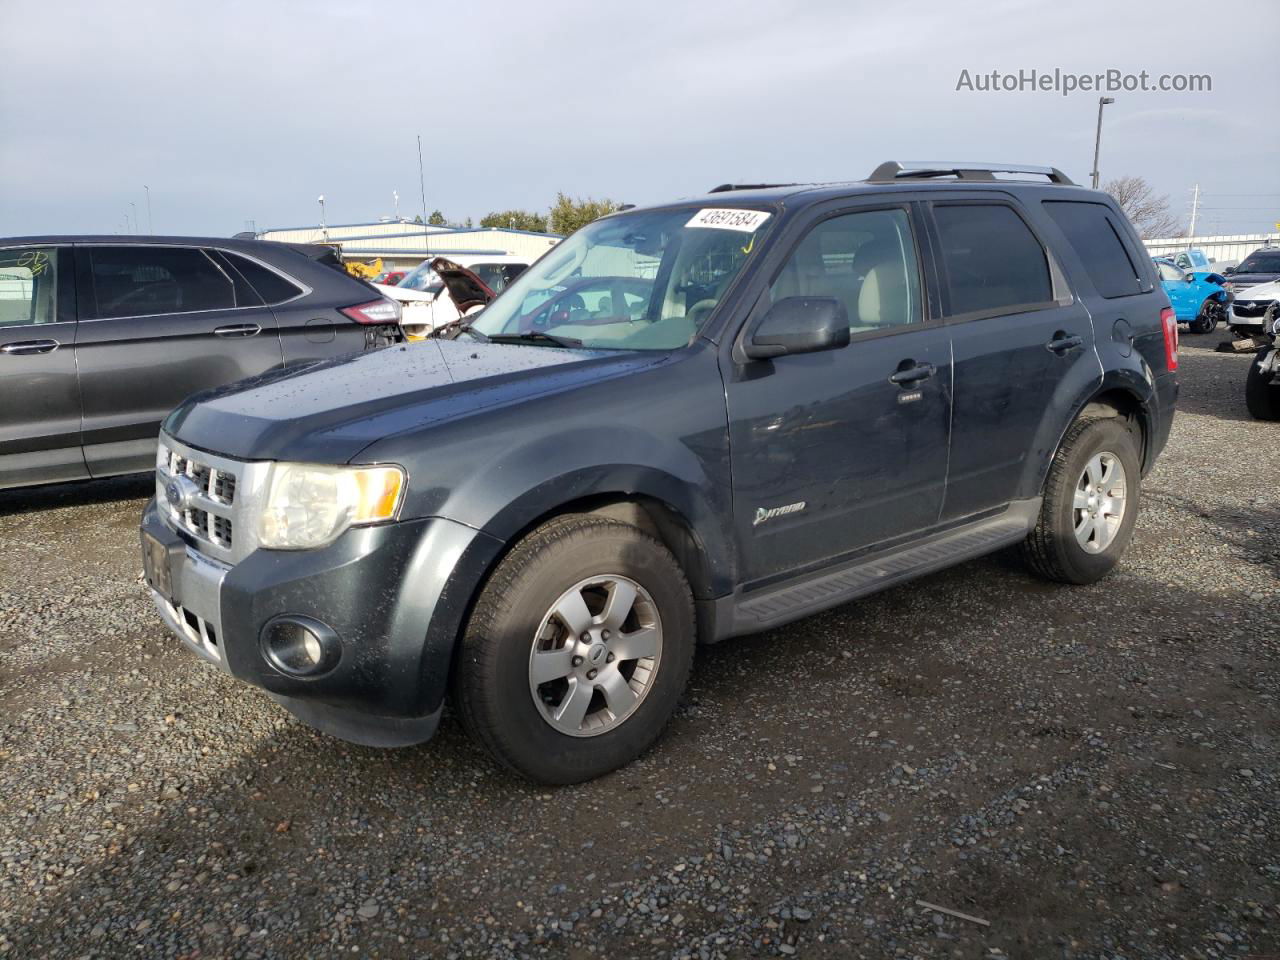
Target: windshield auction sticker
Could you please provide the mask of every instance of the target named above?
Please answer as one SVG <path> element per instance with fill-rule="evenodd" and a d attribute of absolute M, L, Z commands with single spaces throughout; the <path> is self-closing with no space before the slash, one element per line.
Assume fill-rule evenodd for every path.
<path fill-rule="evenodd" d="M 700 210 L 686 223 L 685 227 L 695 227 L 721 229 L 752 233 L 765 223 L 771 213 L 744 209 L 720 208 L 705 208 Z"/>

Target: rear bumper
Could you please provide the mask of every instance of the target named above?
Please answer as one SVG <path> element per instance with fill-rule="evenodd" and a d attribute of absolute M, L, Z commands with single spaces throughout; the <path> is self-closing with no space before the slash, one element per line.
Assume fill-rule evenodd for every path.
<path fill-rule="evenodd" d="M 172 603 L 153 588 L 152 594 L 163 620 L 191 651 L 239 679 L 260 687 L 310 725 L 355 742 L 388 746 L 419 742 L 433 733 L 445 695 L 451 656 L 475 588 L 502 546 L 499 540 L 452 521 L 435 518 L 350 530 L 328 547 L 307 551 L 258 550 L 233 567 L 208 560 L 161 520 L 153 501 L 142 517 L 142 531 L 162 544 L 170 557 Z M 284 616 L 317 621 L 333 633 L 339 652 L 333 665 L 317 676 L 303 677 L 286 674 L 267 655 L 263 641 L 265 626 Z"/>
<path fill-rule="evenodd" d="M 1167 443 L 1172 428 L 1180 386 L 1177 373 L 1166 373 L 1156 378 L 1155 387 L 1156 408 L 1151 423 L 1152 428 L 1143 464 L 1143 476 L 1150 472 Z"/>

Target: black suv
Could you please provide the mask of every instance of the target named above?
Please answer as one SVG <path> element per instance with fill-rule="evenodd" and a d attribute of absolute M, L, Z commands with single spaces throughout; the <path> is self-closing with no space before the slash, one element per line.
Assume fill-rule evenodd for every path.
<path fill-rule="evenodd" d="M 338 356 L 400 340 L 398 308 L 368 285 L 346 274 L 332 248 L 245 240 L 129 236 L 52 236 L 0 239 L 0 488 L 149 470 L 154 466 L 159 425 L 165 414 L 192 393 L 283 367 Z"/>
<path fill-rule="evenodd" d="M 266 692 L 307 723 L 353 741 L 386 746 L 419 742 L 433 734 L 448 691 L 466 727 L 504 763 L 534 780 L 563 783 L 594 777 L 635 757 L 658 737 L 688 679 L 695 644 L 761 631 L 1005 546 L 1020 545 L 1034 572 L 1057 581 L 1088 584 L 1113 569 L 1133 534 L 1141 482 L 1168 438 L 1177 394 L 1177 323 L 1133 228 L 1108 194 L 1078 188 L 1054 168 L 920 167 L 891 161 L 862 183 L 719 188 L 706 197 L 615 214 L 588 225 L 544 255 L 485 309 L 431 341 L 207 393 L 185 403 L 165 420 L 155 498 L 141 521 L 146 574 L 162 618 L 197 653 Z"/>

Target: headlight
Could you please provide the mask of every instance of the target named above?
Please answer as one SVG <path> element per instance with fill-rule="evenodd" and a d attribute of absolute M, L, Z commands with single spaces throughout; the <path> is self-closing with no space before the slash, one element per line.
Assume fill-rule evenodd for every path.
<path fill-rule="evenodd" d="M 260 518 L 259 541 L 262 547 L 278 549 L 311 549 L 329 544 L 351 526 L 394 520 L 398 514 L 405 478 L 403 470 L 394 466 L 364 467 L 336 467 L 305 464 L 277 463 L 272 465 L 266 484 L 267 493 Z"/>

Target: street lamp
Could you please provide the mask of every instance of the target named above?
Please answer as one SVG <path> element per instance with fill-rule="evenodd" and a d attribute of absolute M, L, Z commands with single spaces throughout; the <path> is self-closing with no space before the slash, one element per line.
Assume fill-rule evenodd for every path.
<path fill-rule="evenodd" d="M 146 202 L 148 217 L 148 230 L 149 234 L 154 234 L 152 216 L 151 199 L 149 186 L 144 184 L 144 189 L 146 196 Z"/>
<path fill-rule="evenodd" d="M 1103 107 L 1116 101 L 1113 97 L 1100 97 L 1099 100 L 1097 124 L 1095 142 L 1095 153 L 1092 174 L 1092 188 L 1096 190 L 1099 186 L 1099 162 Z"/>
<path fill-rule="evenodd" d="M 325 212 L 324 208 L 325 200 L 324 195 L 319 195 L 318 200 L 320 211 L 320 228 L 322 233 L 322 237 L 327 241 L 327 230 L 325 222 Z"/>

